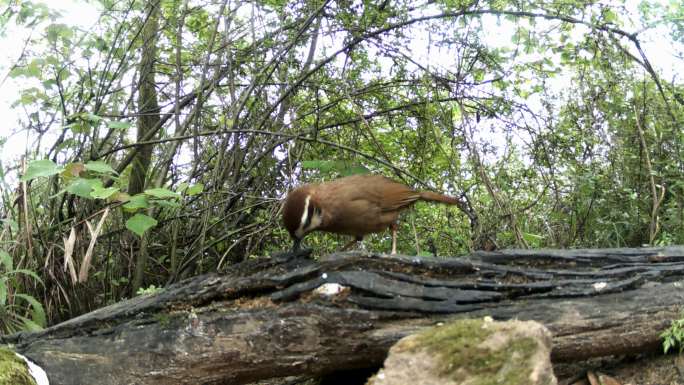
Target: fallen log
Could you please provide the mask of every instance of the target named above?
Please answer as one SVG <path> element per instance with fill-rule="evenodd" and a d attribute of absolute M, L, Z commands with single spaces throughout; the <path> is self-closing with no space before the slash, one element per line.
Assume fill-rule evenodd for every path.
<path fill-rule="evenodd" d="M 355 253 L 333 254 L 318 261 L 286 254 L 237 264 L 224 273 L 203 275 L 170 286 L 160 292 L 131 299 L 84 315 L 36 333 L 0 337 L 45 370 L 53 384 L 241 384 L 285 376 L 314 377 L 341 370 L 380 367 L 390 346 L 402 337 L 439 322 L 454 318 L 490 316 L 498 320 L 533 320 L 543 323 L 553 334 L 552 360 L 562 362 L 601 356 L 652 351 L 660 346 L 659 335 L 678 315 L 684 299 L 684 247 L 582 250 L 512 250 L 476 253 L 466 257 L 446 259 L 439 258 L 393 257 Z"/>

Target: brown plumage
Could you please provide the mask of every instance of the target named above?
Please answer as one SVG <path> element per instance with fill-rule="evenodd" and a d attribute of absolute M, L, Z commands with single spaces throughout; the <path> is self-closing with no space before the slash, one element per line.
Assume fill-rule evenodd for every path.
<path fill-rule="evenodd" d="M 427 191 L 417 191 L 407 186 L 380 175 L 354 175 L 323 183 L 303 185 L 291 191 L 286 198 L 283 209 L 283 222 L 294 241 L 294 250 L 298 249 L 302 238 L 311 231 L 322 231 L 350 235 L 359 241 L 367 234 L 384 231 L 388 228 L 393 228 L 393 244 L 392 253 L 396 253 L 396 222 L 401 211 L 409 207 L 419 200 L 453 204 L 459 204 L 458 198 Z"/>

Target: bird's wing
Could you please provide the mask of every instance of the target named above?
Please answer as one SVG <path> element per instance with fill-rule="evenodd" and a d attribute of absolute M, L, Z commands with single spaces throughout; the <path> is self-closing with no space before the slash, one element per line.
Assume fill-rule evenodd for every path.
<path fill-rule="evenodd" d="M 360 201 L 364 201 L 367 209 L 374 208 L 382 212 L 388 212 L 400 210 L 410 205 L 420 198 L 420 193 L 407 186 L 380 175 L 357 175 L 349 177 L 343 178 L 321 185 L 318 189 L 318 193 L 321 198 L 328 201 L 333 201 L 342 197 L 349 202 Z"/>
<path fill-rule="evenodd" d="M 380 206 L 383 212 L 400 210 L 409 206 L 420 198 L 420 194 L 406 186 L 397 184 L 402 188 L 398 187 L 386 190 Z"/>
<path fill-rule="evenodd" d="M 382 212 L 398 211 L 412 204 L 420 198 L 420 194 L 408 186 L 394 181 L 383 176 L 368 176 L 374 180 L 370 180 L 364 185 L 367 198 L 377 205 Z"/>

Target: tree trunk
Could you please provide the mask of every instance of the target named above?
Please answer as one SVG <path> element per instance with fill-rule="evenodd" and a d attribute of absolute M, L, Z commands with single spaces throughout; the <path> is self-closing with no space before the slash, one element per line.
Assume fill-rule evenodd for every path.
<path fill-rule="evenodd" d="M 158 30 L 159 8 L 159 0 L 150 0 L 147 4 L 147 17 L 142 33 L 142 40 L 141 57 L 139 73 L 138 98 L 137 141 L 140 142 L 144 141 L 160 122 L 158 100 L 155 79 L 156 44 Z M 128 189 L 128 193 L 132 196 L 143 192 L 145 188 L 153 150 L 153 145 L 140 145 L 140 146 L 133 160 Z M 136 293 L 142 282 L 148 256 L 142 240 L 138 252 L 132 286 L 132 293 Z"/>
<path fill-rule="evenodd" d="M 536 320 L 544 324 L 554 334 L 553 361 L 562 362 L 616 354 L 650 352 L 660 348 L 659 333 L 678 317 L 684 298 L 681 286 L 684 275 L 684 247 L 662 248 L 585 250 L 519 250 L 477 253 L 467 258 L 449 259 L 373 256 L 350 253 L 327 256 L 321 262 L 282 255 L 269 259 L 252 260 L 236 265 L 223 275 L 209 274 L 175 284 L 156 294 L 137 297 L 87 314 L 37 333 L 2 337 L 0 342 L 15 344 L 16 350 L 46 369 L 52 384 L 244 384 L 272 378 L 290 376 L 309 378 L 347 369 L 380 367 L 390 346 L 404 336 L 449 319 L 490 316 L 496 319 Z M 326 295 L 316 288 L 334 289 L 343 288 L 339 294 Z"/>

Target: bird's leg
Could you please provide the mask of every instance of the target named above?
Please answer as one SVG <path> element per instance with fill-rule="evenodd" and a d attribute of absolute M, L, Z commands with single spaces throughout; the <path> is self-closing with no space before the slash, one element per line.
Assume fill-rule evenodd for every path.
<path fill-rule="evenodd" d="M 390 225 L 390 227 L 392 231 L 392 249 L 391 254 L 393 255 L 397 254 L 396 246 L 397 244 L 397 230 L 398 226 L 396 222 L 395 222 Z"/>

